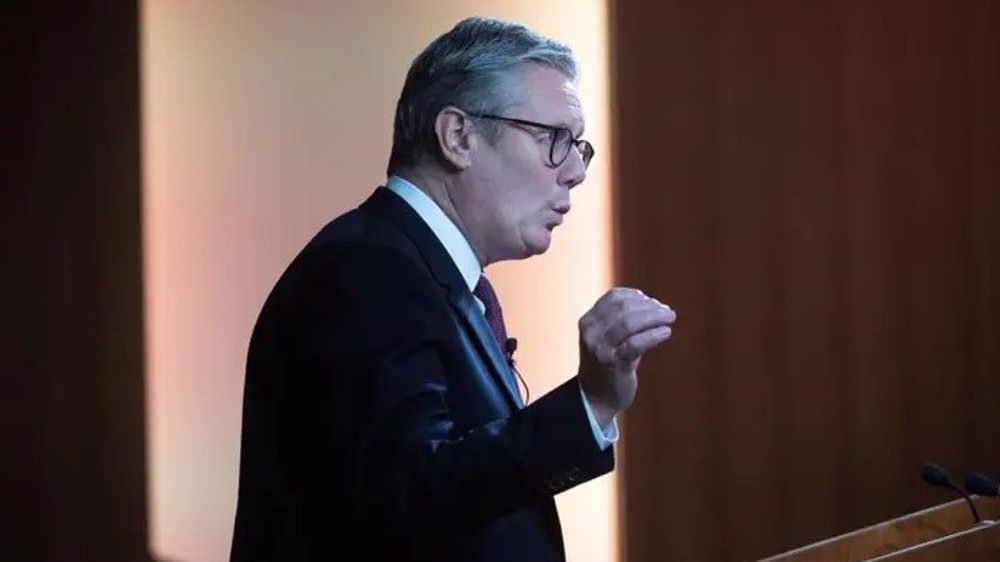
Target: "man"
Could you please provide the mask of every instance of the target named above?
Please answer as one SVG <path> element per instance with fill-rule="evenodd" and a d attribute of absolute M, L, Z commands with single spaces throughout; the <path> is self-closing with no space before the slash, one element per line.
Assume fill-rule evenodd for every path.
<path fill-rule="evenodd" d="M 637 389 L 636 371 L 642 354 L 671 337 L 672 309 L 632 289 L 612 289 L 580 319 L 580 372 L 526 407 L 521 401 L 505 349 L 506 337 L 499 305 L 482 268 L 501 260 L 522 259 L 548 250 L 553 232 L 570 208 L 570 191 L 583 181 L 594 149 L 580 138 L 585 122 L 574 84 L 577 68 L 570 49 L 521 26 L 475 17 L 462 22 L 435 41 L 413 62 L 398 103 L 388 181 L 360 206 L 331 222 L 303 249 L 278 282 L 262 310 L 250 344 L 245 388 L 240 480 L 232 560 L 561 561 L 565 556 L 553 495 L 612 470 L 616 415 L 631 404 Z"/>

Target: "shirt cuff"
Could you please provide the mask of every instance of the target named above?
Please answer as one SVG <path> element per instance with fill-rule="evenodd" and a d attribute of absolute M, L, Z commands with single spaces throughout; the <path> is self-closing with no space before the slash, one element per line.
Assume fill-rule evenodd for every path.
<path fill-rule="evenodd" d="M 587 399 L 580 386 L 580 394 L 593 434 L 598 445 L 601 450 L 605 450 L 611 446 L 618 440 L 619 434 L 616 421 L 613 418 L 609 428 L 600 428 Z"/>

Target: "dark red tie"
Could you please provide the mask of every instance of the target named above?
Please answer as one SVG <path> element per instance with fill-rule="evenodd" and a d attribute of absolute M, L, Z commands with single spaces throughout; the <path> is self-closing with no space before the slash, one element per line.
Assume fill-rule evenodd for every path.
<path fill-rule="evenodd" d="M 508 340 L 501 307 L 495 291 L 491 284 L 485 275 L 481 275 L 480 280 L 472 293 L 485 305 L 484 314 L 493 336 L 497 343 L 513 374 L 520 376 L 514 368 L 512 354 L 515 348 L 508 345 Z M 526 393 L 521 402 L 523 406 L 529 399 L 528 388 L 524 384 Z M 513 384 L 517 387 L 517 380 L 512 380 Z M 520 399 L 520 386 L 518 392 Z"/>
<path fill-rule="evenodd" d="M 482 275 L 473 293 L 485 305 L 485 317 L 496 341 L 504 356 L 509 359 L 509 354 L 507 348 L 507 335 L 501 307 L 495 291 L 493 287 L 485 275 Z"/>

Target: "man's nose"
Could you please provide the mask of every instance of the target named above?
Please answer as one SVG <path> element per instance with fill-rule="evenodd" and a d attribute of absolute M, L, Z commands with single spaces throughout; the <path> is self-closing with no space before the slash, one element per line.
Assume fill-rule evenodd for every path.
<path fill-rule="evenodd" d="M 569 190 L 586 180 L 587 168 L 583 161 L 582 155 L 579 150 L 574 147 L 570 149 L 570 153 L 562 165 L 560 171 L 561 179 L 560 184 L 565 185 Z"/>

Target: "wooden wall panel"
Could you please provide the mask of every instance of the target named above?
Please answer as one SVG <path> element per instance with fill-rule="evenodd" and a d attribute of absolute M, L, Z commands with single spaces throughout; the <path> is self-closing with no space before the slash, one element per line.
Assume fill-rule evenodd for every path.
<path fill-rule="evenodd" d="M 921 462 L 934 459 L 952 468 L 958 478 L 975 469 L 1000 474 L 1000 376 L 997 266 L 1000 259 L 1000 10 L 990 0 L 801 3 L 717 1 L 705 2 L 620 0 L 612 2 L 613 84 L 617 153 L 615 216 L 619 283 L 643 288 L 674 305 L 680 316 L 673 342 L 644 362 L 639 400 L 623 422 L 623 547 L 627 560 L 749 560 L 951 499 L 944 491 L 927 488 L 918 478 Z"/>
<path fill-rule="evenodd" d="M 5 5 L 2 23 L 12 69 L 4 88 L 10 117 L 2 121 L 5 135 L 3 176 L 4 246 L 11 251 L 3 263 L 4 305 L 0 314 L 3 391 L 0 406 L 0 557 L 4 560 L 70 562 L 150 560 L 147 553 L 142 291 L 138 3 L 128 0 L 70 2 L 39 0 Z"/>

